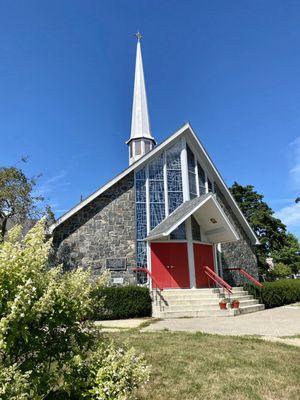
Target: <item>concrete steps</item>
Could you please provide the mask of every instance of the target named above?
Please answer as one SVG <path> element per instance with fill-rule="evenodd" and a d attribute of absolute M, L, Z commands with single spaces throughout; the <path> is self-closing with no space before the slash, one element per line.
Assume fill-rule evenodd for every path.
<path fill-rule="evenodd" d="M 238 299 L 240 303 L 239 309 L 234 309 L 228 308 L 225 310 L 220 310 L 219 302 L 222 298 L 226 297 L 222 291 L 218 289 L 183 289 L 165 290 L 161 292 L 152 291 L 153 305 L 153 317 L 162 318 L 191 318 L 195 317 L 222 316 L 232 316 L 259 311 L 264 309 L 264 305 L 259 303 L 253 296 L 248 294 L 248 292 L 239 287 L 234 287 L 232 295 L 230 295 L 230 300 Z"/>

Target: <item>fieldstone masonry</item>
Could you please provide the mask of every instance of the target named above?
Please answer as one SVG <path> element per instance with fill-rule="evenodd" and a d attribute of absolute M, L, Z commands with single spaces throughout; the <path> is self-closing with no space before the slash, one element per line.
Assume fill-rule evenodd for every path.
<path fill-rule="evenodd" d="M 87 268 L 92 268 L 96 275 L 102 272 L 107 268 L 107 263 L 112 264 L 114 260 L 123 262 L 126 257 L 125 271 L 111 271 L 112 281 L 113 283 L 117 277 L 117 281 L 127 283 L 135 283 L 135 275 L 131 270 L 135 265 L 135 206 L 134 183 L 134 173 L 132 172 L 125 177 L 88 204 L 64 222 L 55 229 L 53 235 L 53 242 L 55 250 L 55 259 L 56 263 L 63 263 L 64 267 L 68 269 L 80 266 Z"/>
<path fill-rule="evenodd" d="M 235 286 L 239 286 L 246 282 L 245 278 L 237 272 L 231 271 L 226 271 L 226 268 L 235 268 L 240 267 L 244 269 L 255 278 L 258 279 L 258 272 L 257 259 L 254 251 L 254 247 L 251 243 L 246 233 L 234 214 L 224 196 L 216 184 L 215 185 L 217 199 L 239 236 L 241 240 L 234 242 L 220 245 L 222 250 L 221 255 L 223 274 L 224 279 L 229 283 Z"/>

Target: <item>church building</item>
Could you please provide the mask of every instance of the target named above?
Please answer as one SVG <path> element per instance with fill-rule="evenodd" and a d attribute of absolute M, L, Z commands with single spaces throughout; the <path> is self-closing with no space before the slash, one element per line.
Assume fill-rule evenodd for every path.
<path fill-rule="evenodd" d="M 186 123 L 161 143 L 157 144 L 150 127 L 141 49 L 141 35 L 137 34 L 137 43 L 131 133 L 127 143 L 129 155 L 129 166 L 123 171 L 59 218 L 50 228 L 58 262 L 62 262 L 67 269 L 81 266 L 92 269 L 96 275 L 110 269 L 112 284 L 146 284 L 151 288 L 170 289 L 182 289 L 205 288 L 218 284 L 218 280 L 237 286 L 242 280 L 238 272 L 240 268 L 258 280 L 258 268 L 254 248 L 259 242 L 248 222 L 235 201 L 218 170 L 191 125 Z"/>

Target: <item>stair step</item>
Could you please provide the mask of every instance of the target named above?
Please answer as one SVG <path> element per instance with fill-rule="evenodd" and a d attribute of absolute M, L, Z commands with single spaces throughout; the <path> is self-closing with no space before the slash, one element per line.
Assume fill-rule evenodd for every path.
<path fill-rule="evenodd" d="M 216 309 L 218 310 L 213 310 L 203 311 L 205 310 L 197 311 L 177 311 L 159 312 L 154 314 L 153 316 L 157 318 L 171 319 L 172 318 L 188 318 L 209 317 L 211 316 L 216 317 L 233 316 L 238 314 L 240 312 L 237 310 L 232 309 L 228 310 L 224 310 Z"/>
<path fill-rule="evenodd" d="M 232 316 L 260 311 L 265 308 L 263 304 L 259 304 L 258 300 L 254 299 L 252 295 L 250 295 L 241 287 L 233 287 L 233 293 L 229 296 L 218 289 L 171 289 L 162 291 L 160 296 L 153 291 L 153 317 L 166 318 L 188 318 L 207 317 L 211 316 L 215 317 L 220 316 Z M 240 309 L 233 309 L 229 308 L 225 310 L 220 310 L 219 301 L 224 297 L 231 300 L 236 299 L 240 302 Z"/>
<path fill-rule="evenodd" d="M 194 311 L 215 310 L 220 310 L 219 302 L 215 302 L 213 303 L 198 303 L 176 304 L 172 303 L 169 305 L 153 306 L 153 311 L 175 312 L 188 311 Z M 253 299 L 251 300 L 240 301 L 240 308 L 244 308 L 245 307 L 254 305 L 258 305 L 258 300 Z"/>
<path fill-rule="evenodd" d="M 241 307 L 240 310 L 240 314 L 245 314 L 254 312 L 261 311 L 265 309 L 265 305 L 263 304 L 258 304 L 260 303 L 253 305 L 249 305 Z"/>

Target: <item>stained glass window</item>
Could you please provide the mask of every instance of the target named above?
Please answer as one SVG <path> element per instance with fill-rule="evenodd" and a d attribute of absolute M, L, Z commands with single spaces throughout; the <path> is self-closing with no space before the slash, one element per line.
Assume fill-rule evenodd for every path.
<path fill-rule="evenodd" d="M 150 230 L 156 227 L 165 217 L 165 206 L 164 183 L 164 171 L 163 173 L 164 165 L 164 155 L 162 154 L 151 162 L 149 165 L 149 190 L 150 212 Z"/>
<path fill-rule="evenodd" d="M 146 244 L 145 239 L 147 235 L 147 218 L 146 195 L 146 169 L 144 168 L 136 172 L 135 180 L 136 206 L 136 236 L 137 244 L 136 248 L 137 264 L 138 267 L 147 267 L 147 248 Z"/>
<path fill-rule="evenodd" d="M 166 157 L 167 179 L 168 194 L 169 213 L 172 213 L 183 201 L 182 179 L 181 164 L 181 156 L 180 158 L 181 149 L 180 142 L 178 142 L 166 151 Z"/>
<path fill-rule="evenodd" d="M 185 222 L 184 222 L 176 228 L 172 233 L 171 231 L 170 238 L 172 240 L 186 240 L 186 233 L 185 226 Z"/>
<path fill-rule="evenodd" d="M 210 179 L 207 179 L 208 185 L 208 190 L 209 192 L 213 192 L 213 185 Z"/>
<path fill-rule="evenodd" d="M 205 185 L 206 181 L 205 176 L 205 172 L 204 170 L 199 163 L 197 163 L 198 175 L 199 188 L 199 192 L 200 196 L 206 193 L 206 187 Z"/>
<path fill-rule="evenodd" d="M 201 241 L 201 232 L 200 227 L 198 223 L 194 217 L 192 215 L 191 220 L 192 230 L 192 234 L 193 240 L 200 241 Z"/>
<path fill-rule="evenodd" d="M 191 199 L 197 197 L 196 180 L 196 172 L 195 167 L 196 167 L 194 154 L 193 153 L 189 147 L 187 145 L 187 153 L 188 173 L 189 185 L 190 197 Z"/>

